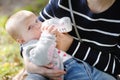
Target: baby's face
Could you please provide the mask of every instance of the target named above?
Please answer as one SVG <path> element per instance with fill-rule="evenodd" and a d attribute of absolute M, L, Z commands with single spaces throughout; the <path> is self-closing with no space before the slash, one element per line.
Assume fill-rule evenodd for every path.
<path fill-rule="evenodd" d="M 31 15 L 31 16 L 23 20 L 22 24 L 23 23 L 22 25 L 21 23 L 22 27 L 21 25 L 22 31 L 21 29 L 22 37 L 23 38 L 25 42 L 27 42 L 31 40 L 36 39 L 38 40 L 41 34 L 41 29 L 40 29 L 42 24 L 43 23 L 39 21 L 36 15 Z"/>

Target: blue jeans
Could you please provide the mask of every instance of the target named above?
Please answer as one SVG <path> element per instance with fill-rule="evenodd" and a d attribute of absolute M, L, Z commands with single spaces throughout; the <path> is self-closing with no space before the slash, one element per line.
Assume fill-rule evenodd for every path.
<path fill-rule="evenodd" d="M 79 63 L 74 59 L 70 59 L 65 62 L 64 63 L 64 67 L 66 72 L 67 72 L 64 76 L 64 80 L 116 80 L 116 79 L 108 74 L 105 73 L 96 69 L 97 68 L 92 67 L 85 62 L 84 61 L 80 61 L 80 63 Z M 27 78 L 25 79 L 28 80 L 50 80 L 40 75 L 36 74 L 28 74 Z"/>
<path fill-rule="evenodd" d="M 116 80 L 116 79 L 108 74 L 96 69 L 96 68 L 93 67 L 86 63 L 87 62 L 81 61 L 81 63 L 79 63 L 74 59 L 70 59 L 64 63 L 64 67 L 67 73 L 64 75 L 64 80 Z"/>

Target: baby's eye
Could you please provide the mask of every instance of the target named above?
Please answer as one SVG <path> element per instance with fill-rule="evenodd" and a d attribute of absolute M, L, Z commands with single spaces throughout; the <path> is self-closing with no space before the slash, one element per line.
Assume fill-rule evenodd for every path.
<path fill-rule="evenodd" d="M 30 30 L 32 26 L 30 26 L 29 25 L 28 30 Z"/>
<path fill-rule="evenodd" d="M 35 22 L 38 23 L 38 19 L 36 19 Z"/>

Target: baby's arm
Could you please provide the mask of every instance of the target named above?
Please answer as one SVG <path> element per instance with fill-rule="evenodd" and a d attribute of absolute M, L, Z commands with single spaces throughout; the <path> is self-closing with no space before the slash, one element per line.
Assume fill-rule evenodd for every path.
<path fill-rule="evenodd" d="M 48 56 L 49 50 L 50 48 L 55 46 L 54 39 L 53 35 L 50 34 L 46 32 L 43 32 L 41 36 L 41 38 L 38 42 L 36 47 L 30 51 L 30 60 L 34 63 L 41 66 L 41 65 L 45 65 L 50 63 L 52 61 L 48 58 L 52 58 L 52 53 L 51 56 Z"/>
<path fill-rule="evenodd" d="M 30 61 L 37 65 L 41 66 L 49 64 L 52 60 L 54 50 L 55 50 L 56 45 L 55 40 L 55 36 L 51 33 L 55 33 L 54 32 L 53 30 L 55 29 L 51 26 L 47 26 L 49 27 L 43 27 L 45 28 L 41 31 L 43 31 L 39 40 L 36 45 L 36 46 L 31 49 L 30 49 L 29 53 L 30 51 Z M 49 51 L 51 51 L 51 55 L 49 55 Z"/>

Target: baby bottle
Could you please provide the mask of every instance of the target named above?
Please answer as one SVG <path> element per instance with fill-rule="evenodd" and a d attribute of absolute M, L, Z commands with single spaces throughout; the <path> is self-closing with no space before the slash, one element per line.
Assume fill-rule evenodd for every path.
<path fill-rule="evenodd" d="M 57 27 L 57 28 L 59 32 L 64 32 L 62 33 L 66 32 L 70 32 L 72 30 L 72 26 L 71 21 L 69 17 L 64 17 L 62 18 L 58 19 L 60 18 L 55 18 L 49 19 L 44 21 L 42 25 L 46 26 L 53 25 L 56 27 Z"/>

